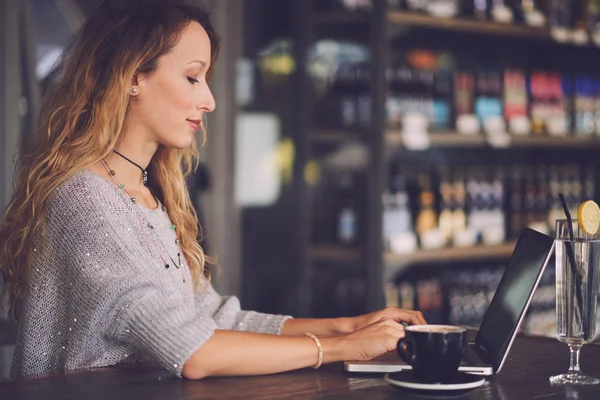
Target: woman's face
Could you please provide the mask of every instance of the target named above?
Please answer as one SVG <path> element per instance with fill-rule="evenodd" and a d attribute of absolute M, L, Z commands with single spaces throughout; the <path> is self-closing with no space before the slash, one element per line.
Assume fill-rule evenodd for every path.
<path fill-rule="evenodd" d="M 180 41 L 166 54 L 159 59 L 157 67 L 150 75 L 138 75 L 136 100 L 131 102 L 131 116 L 134 124 L 138 124 L 150 135 L 149 139 L 170 148 L 184 149 L 190 146 L 202 120 L 203 113 L 215 110 L 215 101 L 205 78 L 211 61 L 211 45 L 207 33 L 199 23 L 193 21 L 182 31 Z"/>

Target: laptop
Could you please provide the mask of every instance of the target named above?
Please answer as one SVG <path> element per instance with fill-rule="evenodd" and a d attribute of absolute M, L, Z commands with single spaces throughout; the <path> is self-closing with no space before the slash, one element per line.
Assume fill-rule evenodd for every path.
<path fill-rule="evenodd" d="M 520 235 L 513 252 L 508 266 L 504 273 L 473 342 L 469 342 L 465 349 L 464 355 L 459 370 L 465 372 L 481 375 L 490 375 L 497 374 L 502 368 L 527 309 L 544 271 L 552 256 L 554 247 L 554 240 L 548 236 L 526 227 Z M 381 373 L 396 372 L 412 368 L 394 352 L 390 352 L 369 361 L 349 361 L 344 363 L 345 370 L 351 372 L 372 372 Z"/>

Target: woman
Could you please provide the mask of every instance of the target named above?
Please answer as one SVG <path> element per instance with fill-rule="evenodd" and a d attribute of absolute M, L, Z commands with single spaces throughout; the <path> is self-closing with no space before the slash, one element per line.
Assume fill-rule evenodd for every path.
<path fill-rule="evenodd" d="M 218 375 L 268 374 L 348 359 L 365 360 L 394 349 L 404 330 L 401 322 L 424 323 L 421 313 L 391 308 L 354 318 L 326 319 L 300 319 L 241 310 L 237 298 L 219 296 L 210 285 L 210 274 L 204 269 L 206 258 L 197 240 L 198 232 L 196 216 L 184 180 L 198 160 L 195 139 L 205 113 L 213 111 L 216 105 L 207 83 L 218 52 L 218 41 L 206 12 L 172 0 L 134 1 L 105 1 L 80 30 L 65 56 L 62 75 L 45 100 L 34 154 L 23 158 L 17 189 L 7 209 L 0 234 L 0 265 L 13 316 L 20 322 L 13 366 L 13 376 L 38 376 L 132 362 L 157 362 L 177 375 L 192 379 Z"/>

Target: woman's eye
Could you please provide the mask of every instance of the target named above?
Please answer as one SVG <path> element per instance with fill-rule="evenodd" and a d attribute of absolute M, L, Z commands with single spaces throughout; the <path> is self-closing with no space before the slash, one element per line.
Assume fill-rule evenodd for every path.
<path fill-rule="evenodd" d="M 198 80 L 194 78 L 189 77 L 187 78 L 190 83 L 193 84 L 200 82 Z"/>

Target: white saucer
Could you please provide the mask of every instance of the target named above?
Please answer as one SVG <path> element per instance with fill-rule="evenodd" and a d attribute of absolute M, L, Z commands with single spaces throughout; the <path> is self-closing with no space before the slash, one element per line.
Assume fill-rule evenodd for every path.
<path fill-rule="evenodd" d="M 414 390 L 431 391 L 442 391 L 446 392 L 467 390 L 476 388 L 482 386 L 485 382 L 485 377 L 463 373 L 457 373 L 456 378 L 452 382 L 444 383 L 424 383 L 417 380 L 411 371 L 401 371 L 399 372 L 389 373 L 385 375 L 385 380 L 392 385 Z"/>

